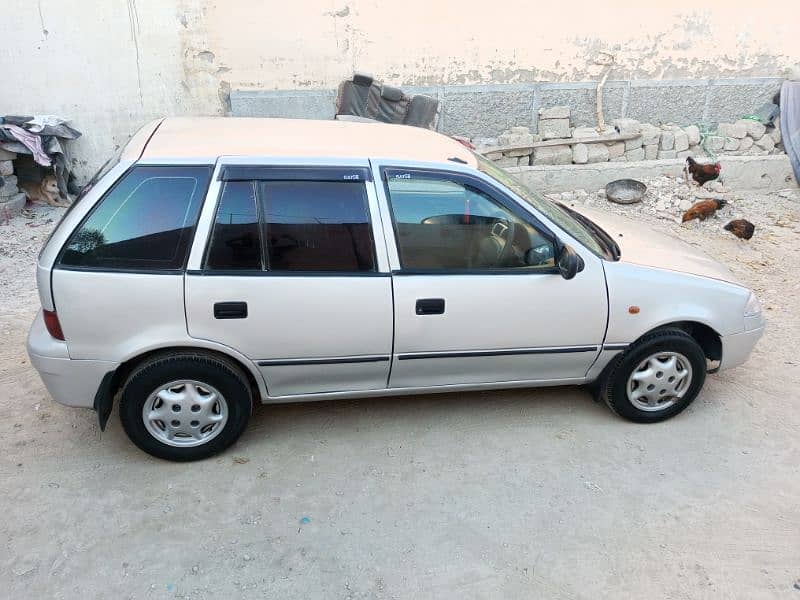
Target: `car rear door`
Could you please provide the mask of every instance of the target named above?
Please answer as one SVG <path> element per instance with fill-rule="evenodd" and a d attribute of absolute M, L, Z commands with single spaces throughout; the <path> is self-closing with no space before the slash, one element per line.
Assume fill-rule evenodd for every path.
<path fill-rule="evenodd" d="M 322 164 L 294 164 L 230 158 L 220 160 L 199 227 L 186 278 L 186 312 L 189 335 L 226 344 L 254 360 L 262 371 L 271 398 L 320 393 L 342 392 L 386 388 L 389 374 L 393 327 L 391 279 L 381 230 L 376 231 L 370 215 L 377 214 L 377 202 L 367 161 L 352 161 L 333 166 Z"/>
<path fill-rule="evenodd" d="M 581 380 L 598 355 L 607 323 L 607 297 L 601 260 L 583 247 L 574 246 L 586 264 L 573 280 L 565 280 L 554 266 L 555 238 L 530 210 L 524 209 L 511 198 L 478 177 L 456 167 L 451 171 L 375 164 L 374 175 L 381 180 L 380 198 L 393 273 L 395 324 L 395 341 L 390 388 L 530 381 L 567 382 Z M 505 243 L 509 234 L 514 238 L 506 256 Z"/>

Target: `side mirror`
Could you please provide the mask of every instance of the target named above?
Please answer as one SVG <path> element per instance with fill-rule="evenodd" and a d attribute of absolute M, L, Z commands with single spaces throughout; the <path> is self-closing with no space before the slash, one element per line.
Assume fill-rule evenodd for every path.
<path fill-rule="evenodd" d="M 559 271 L 562 277 L 567 280 L 574 278 L 577 273 L 583 270 L 585 264 L 582 258 L 568 245 L 562 245 L 557 264 Z"/>

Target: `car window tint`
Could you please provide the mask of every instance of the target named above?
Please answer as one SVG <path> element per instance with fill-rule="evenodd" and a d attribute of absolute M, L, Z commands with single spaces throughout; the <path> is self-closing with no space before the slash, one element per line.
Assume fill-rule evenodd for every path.
<path fill-rule="evenodd" d="M 129 269 L 179 269 L 183 267 L 200 207 L 211 173 L 211 167 L 150 167 L 141 166 L 132 169 L 103 197 L 84 222 L 73 234 L 62 252 L 59 264 L 67 266 L 98 267 Z"/>
<path fill-rule="evenodd" d="M 268 260 L 268 268 L 272 271 L 328 271 L 359 272 L 375 270 L 375 253 L 365 189 L 363 182 L 283 181 L 259 181 Z"/>
<path fill-rule="evenodd" d="M 388 177 L 387 184 L 401 265 L 405 269 L 442 270 L 508 269 L 521 268 L 553 268 L 554 249 L 552 243 L 530 223 L 516 215 L 484 192 L 451 179 L 425 175 L 421 177 L 407 178 Z"/>
<path fill-rule="evenodd" d="M 256 203 L 254 182 L 236 181 L 225 182 L 220 199 L 206 262 L 206 268 L 217 270 L 258 270 L 263 269 L 260 231 Z"/>

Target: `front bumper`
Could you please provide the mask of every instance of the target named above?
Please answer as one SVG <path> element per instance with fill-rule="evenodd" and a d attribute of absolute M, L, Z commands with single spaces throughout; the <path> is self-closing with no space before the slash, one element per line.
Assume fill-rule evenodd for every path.
<path fill-rule="evenodd" d="M 62 404 L 75 407 L 93 408 L 96 395 L 104 376 L 118 367 L 119 363 L 95 360 L 74 360 L 69 358 L 66 343 L 52 338 L 47 331 L 40 311 L 30 329 L 27 342 L 27 350 L 31 362 L 38 372 L 45 386 L 53 399 Z"/>
<path fill-rule="evenodd" d="M 763 321 L 760 326 L 746 331 L 721 337 L 722 347 L 722 359 L 720 365 L 719 370 L 727 369 L 735 367 L 745 363 L 756 344 L 763 334 L 765 329 Z"/>

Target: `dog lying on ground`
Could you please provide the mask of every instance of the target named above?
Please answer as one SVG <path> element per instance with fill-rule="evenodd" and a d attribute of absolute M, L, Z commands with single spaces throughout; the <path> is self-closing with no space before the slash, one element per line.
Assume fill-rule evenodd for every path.
<path fill-rule="evenodd" d="M 56 177 L 51 174 L 45 176 L 40 183 L 24 183 L 20 185 L 30 202 L 44 202 L 51 206 L 62 207 L 67 207 L 70 203 L 63 198 L 58 188 Z"/>

